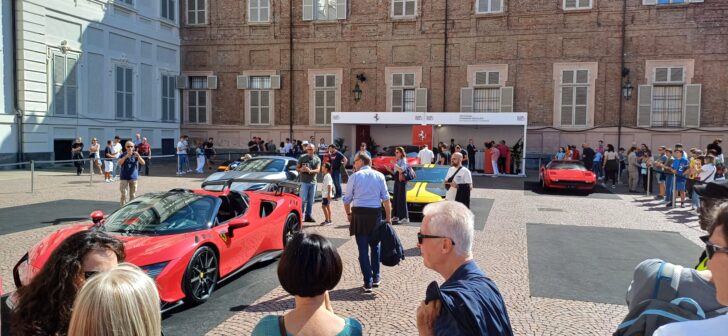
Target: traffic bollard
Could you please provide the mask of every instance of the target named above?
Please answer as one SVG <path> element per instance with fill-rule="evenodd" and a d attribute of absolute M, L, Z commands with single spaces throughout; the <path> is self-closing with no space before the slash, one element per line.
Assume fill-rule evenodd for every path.
<path fill-rule="evenodd" d="M 31 193 L 34 193 L 34 176 L 35 164 L 34 160 L 32 160 L 30 161 L 31 173 Z"/>
<path fill-rule="evenodd" d="M 673 175 L 672 191 L 671 200 L 672 208 L 675 208 L 676 206 L 676 182 L 677 176 L 678 175 L 674 174 Z"/>
<path fill-rule="evenodd" d="M 651 178 L 651 168 L 647 168 L 647 173 L 646 182 L 646 196 L 650 196 L 650 188 L 652 183 Z"/>

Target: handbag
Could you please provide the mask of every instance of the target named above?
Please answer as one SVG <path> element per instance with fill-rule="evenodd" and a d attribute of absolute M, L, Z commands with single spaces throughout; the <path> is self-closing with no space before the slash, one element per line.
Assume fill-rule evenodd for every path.
<path fill-rule="evenodd" d="M 455 172 L 455 173 L 446 180 L 447 184 L 445 186 L 446 190 L 448 190 L 451 188 L 450 183 L 452 183 L 455 177 L 463 167 L 464 166 L 460 166 Z"/>

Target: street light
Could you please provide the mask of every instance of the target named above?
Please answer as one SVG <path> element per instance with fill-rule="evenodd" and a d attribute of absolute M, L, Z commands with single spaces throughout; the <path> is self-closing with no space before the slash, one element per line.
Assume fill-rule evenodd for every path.
<path fill-rule="evenodd" d="M 633 87 L 629 79 L 629 77 L 626 82 L 622 88 L 622 94 L 625 99 L 628 100 L 632 97 Z"/>
<path fill-rule="evenodd" d="M 354 96 L 354 101 L 358 103 L 361 99 L 362 93 L 362 91 L 359 85 L 359 82 L 363 82 L 362 83 L 366 81 L 366 76 L 362 73 L 360 73 L 356 75 L 356 77 L 357 81 L 354 88 L 352 92 Z"/>

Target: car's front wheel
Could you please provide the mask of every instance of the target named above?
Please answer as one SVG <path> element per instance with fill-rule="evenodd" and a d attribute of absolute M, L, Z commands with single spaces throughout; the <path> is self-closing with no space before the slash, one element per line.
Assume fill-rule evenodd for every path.
<path fill-rule="evenodd" d="M 292 212 L 287 216 L 283 232 L 283 242 L 284 248 L 288 244 L 295 234 L 296 232 L 300 231 L 300 227 L 299 218 L 296 214 Z"/>
<path fill-rule="evenodd" d="M 216 287 L 219 276 L 219 261 L 214 251 L 209 246 L 202 246 L 192 256 L 186 270 L 183 281 L 183 286 L 186 296 L 187 303 L 194 304 L 199 304 L 205 302 L 210 296 Z"/>

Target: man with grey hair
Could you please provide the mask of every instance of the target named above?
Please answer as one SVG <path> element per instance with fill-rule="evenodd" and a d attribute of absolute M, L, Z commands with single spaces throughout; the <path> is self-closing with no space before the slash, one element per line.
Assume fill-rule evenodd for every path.
<path fill-rule="evenodd" d="M 482 272 L 473 259 L 472 250 L 474 231 L 474 214 L 460 202 L 446 201 L 428 204 L 423 210 L 424 218 L 417 238 L 425 266 L 439 273 L 446 281 L 439 287 L 434 281 L 427 287 L 426 300 L 417 308 L 417 327 L 420 335 L 502 335 L 509 336 L 513 334 L 505 303 L 495 283 Z"/>

